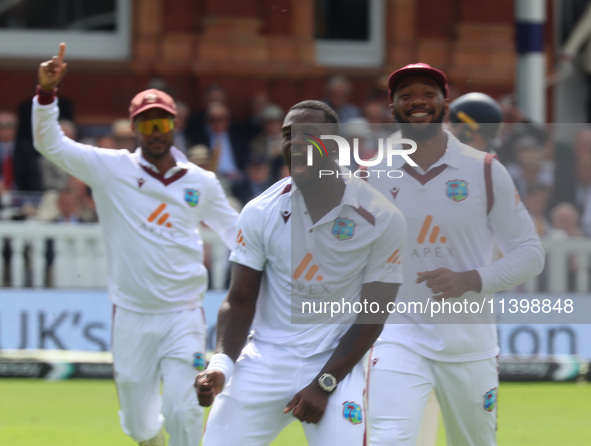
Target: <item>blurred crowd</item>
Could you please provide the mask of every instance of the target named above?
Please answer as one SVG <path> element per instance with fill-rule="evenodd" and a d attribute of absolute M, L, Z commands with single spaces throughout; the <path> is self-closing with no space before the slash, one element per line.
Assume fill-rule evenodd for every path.
<path fill-rule="evenodd" d="M 491 139 L 491 146 L 513 177 L 519 195 L 533 218 L 540 236 L 552 238 L 591 236 L 591 126 L 580 125 L 572 135 L 571 141 L 555 143 L 555 129 L 548 125 L 533 123 L 516 105 L 511 95 L 495 99 L 502 112 L 503 124 Z M 185 154 L 189 160 L 205 169 L 215 172 L 238 210 L 251 199 L 288 174 L 281 152 L 281 126 L 286 111 L 272 101 L 266 94 L 258 93 L 252 97 L 252 114 L 245 119 L 235 120 L 224 89 L 216 85 L 208 87 L 202 96 L 201 108 L 191 110 L 181 98 L 176 97 L 174 88 L 155 78 L 145 87 L 166 90 L 177 102 L 175 146 Z M 87 186 L 38 155 L 33 146 L 30 120 L 31 102 L 25 100 L 17 110 L 0 110 L 0 220 L 34 220 L 71 224 L 97 221 L 91 190 Z M 391 130 L 386 124 L 393 125 L 386 92 L 376 87 L 361 104 L 352 102 L 352 84 L 344 76 L 335 76 L 327 80 L 323 100 L 334 108 L 342 122 L 349 124 L 347 137 L 358 138 L 361 159 L 370 159 L 376 154 L 378 137 L 388 137 Z M 136 144 L 130 121 L 124 118 L 115 120 L 106 134 L 80 138 L 71 101 L 60 97 L 60 123 L 67 136 L 82 143 L 115 150 L 135 150 Z M 3 256 L 9 255 L 8 242 L 4 240 Z"/>

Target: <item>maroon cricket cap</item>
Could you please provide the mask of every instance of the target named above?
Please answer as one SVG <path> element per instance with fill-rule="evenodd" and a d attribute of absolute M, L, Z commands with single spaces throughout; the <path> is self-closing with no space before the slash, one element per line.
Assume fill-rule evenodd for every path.
<path fill-rule="evenodd" d="M 131 101 L 129 108 L 130 119 L 132 120 L 135 116 L 144 111 L 153 108 L 160 108 L 176 116 L 177 113 L 175 101 L 165 92 L 155 89 L 148 89 L 137 94 Z"/>
<path fill-rule="evenodd" d="M 424 75 L 430 77 L 435 80 L 442 90 L 446 99 L 449 94 L 448 84 L 446 75 L 441 70 L 434 68 L 427 64 L 423 63 L 416 63 L 407 65 L 397 70 L 390 75 L 388 80 L 389 98 L 392 99 L 397 84 L 404 78 L 413 75 Z"/>

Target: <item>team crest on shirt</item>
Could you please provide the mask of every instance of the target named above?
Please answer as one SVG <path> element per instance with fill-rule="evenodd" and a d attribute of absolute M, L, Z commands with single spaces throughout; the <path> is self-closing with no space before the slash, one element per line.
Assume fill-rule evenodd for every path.
<path fill-rule="evenodd" d="M 399 190 L 401 190 L 397 187 L 394 187 L 392 188 L 391 188 L 390 192 L 394 200 L 395 198 L 396 200 Z"/>
<path fill-rule="evenodd" d="M 198 191 L 194 189 L 188 188 L 184 190 L 185 195 L 184 196 L 185 201 L 189 204 L 190 207 L 196 207 L 199 201 L 199 191 Z"/>
<path fill-rule="evenodd" d="M 467 182 L 464 180 L 453 180 L 446 183 L 447 187 L 447 196 L 453 200 L 457 202 L 462 201 L 468 197 Z"/>
<path fill-rule="evenodd" d="M 347 240 L 351 239 L 354 235 L 354 231 L 356 226 L 355 222 L 349 219 L 345 218 L 336 218 L 332 230 L 332 234 L 339 240 Z"/>
<path fill-rule="evenodd" d="M 196 370 L 201 371 L 205 369 L 205 357 L 203 353 L 194 353 L 193 358 L 193 366 Z"/>
<path fill-rule="evenodd" d="M 489 412 L 493 411 L 496 405 L 497 397 L 497 388 L 494 388 L 485 393 L 484 398 L 484 405 L 483 403 L 484 410 Z"/>
<path fill-rule="evenodd" d="M 343 416 L 345 419 L 353 424 L 360 424 L 363 422 L 362 411 L 361 407 L 358 403 L 352 402 L 347 401 L 343 403 Z"/>

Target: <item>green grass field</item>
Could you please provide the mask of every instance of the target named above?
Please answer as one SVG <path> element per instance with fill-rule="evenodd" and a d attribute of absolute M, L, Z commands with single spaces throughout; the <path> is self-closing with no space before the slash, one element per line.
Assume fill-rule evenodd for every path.
<path fill-rule="evenodd" d="M 0 444 L 14 446 L 68 446 L 73 445 L 96 446 L 131 446 L 136 444 L 120 431 L 117 413 L 118 408 L 115 387 L 112 381 L 73 380 L 54 382 L 35 380 L 5 379 L 0 381 Z M 565 445 L 574 446 L 591 444 L 591 384 L 559 383 L 502 383 L 499 394 L 499 425 L 498 442 L 500 446 L 548 446 Z M 300 424 L 294 423 L 274 442 L 272 446 L 293 446 L 306 444 Z M 440 426 L 437 446 L 445 445 L 444 431 Z"/>

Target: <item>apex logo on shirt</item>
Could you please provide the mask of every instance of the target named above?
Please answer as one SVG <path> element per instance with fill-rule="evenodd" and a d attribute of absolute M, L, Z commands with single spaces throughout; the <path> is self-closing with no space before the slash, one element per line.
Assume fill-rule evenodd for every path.
<path fill-rule="evenodd" d="M 347 401 L 343 403 L 343 416 L 345 419 L 353 424 L 360 424 L 363 422 L 362 411 L 361 407 L 358 403 L 352 402 Z"/>
<path fill-rule="evenodd" d="M 447 187 L 447 196 L 453 200 L 457 202 L 463 201 L 468 197 L 467 182 L 464 180 L 451 180 L 446 183 Z"/>
<path fill-rule="evenodd" d="M 433 224 L 434 219 L 432 215 L 427 215 L 423 222 L 418 235 L 416 241 L 419 246 L 414 247 L 411 251 L 411 258 L 427 258 L 431 257 L 436 258 L 455 257 L 455 247 L 448 243 L 448 240 L 446 236 L 440 235 L 441 229 L 439 226 Z"/>
<path fill-rule="evenodd" d="M 146 220 L 151 223 L 154 222 L 160 226 L 164 226 L 168 228 L 172 228 L 172 224 L 168 221 L 169 217 L 169 213 L 165 212 L 163 213 L 167 206 L 167 203 L 161 203 L 151 215 Z"/>
<path fill-rule="evenodd" d="M 244 237 L 241 228 L 238 232 L 236 240 L 236 244 L 240 246 L 245 246 Z"/>
<path fill-rule="evenodd" d="M 401 189 L 398 187 L 394 187 L 390 189 L 390 192 L 394 200 L 395 198 L 396 200 L 399 190 Z"/>
<path fill-rule="evenodd" d="M 440 227 L 438 226 L 434 226 L 429 234 L 430 227 L 433 221 L 433 216 L 427 215 L 424 221 L 418 236 L 417 239 L 417 243 L 421 244 L 425 243 L 426 239 L 430 243 L 435 243 L 439 241 L 441 243 L 446 243 L 448 239 L 444 236 L 439 237 Z"/>
<path fill-rule="evenodd" d="M 293 279 L 298 280 L 304 273 L 303 278 L 307 281 L 311 281 L 314 279 L 317 281 L 321 281 L 325 278 L 323 276 L 317 273 L 319 269 L 318 265 L 314 264 L 311 265 L 310 264 L 314 256 L 310 253 L 307 253 L 299 264 L 296 268 L 293 274 Z M 308 268 L 309 265 L 311 266 Z"/>
<path fill-rule="evenodd" d="M 138 188 L 142 189 L 141 188 L 145 182 L 146 180 L 143 178 L 138 178 L 137 180 L 138 184 Z"/>
<path fill-rule="evenodd" d="M 399 265 L 401 264 L 400 259 L 399 253 L 399 249 L 396 249 L 391 256 L 387 259 L 386 263 Z"/>

